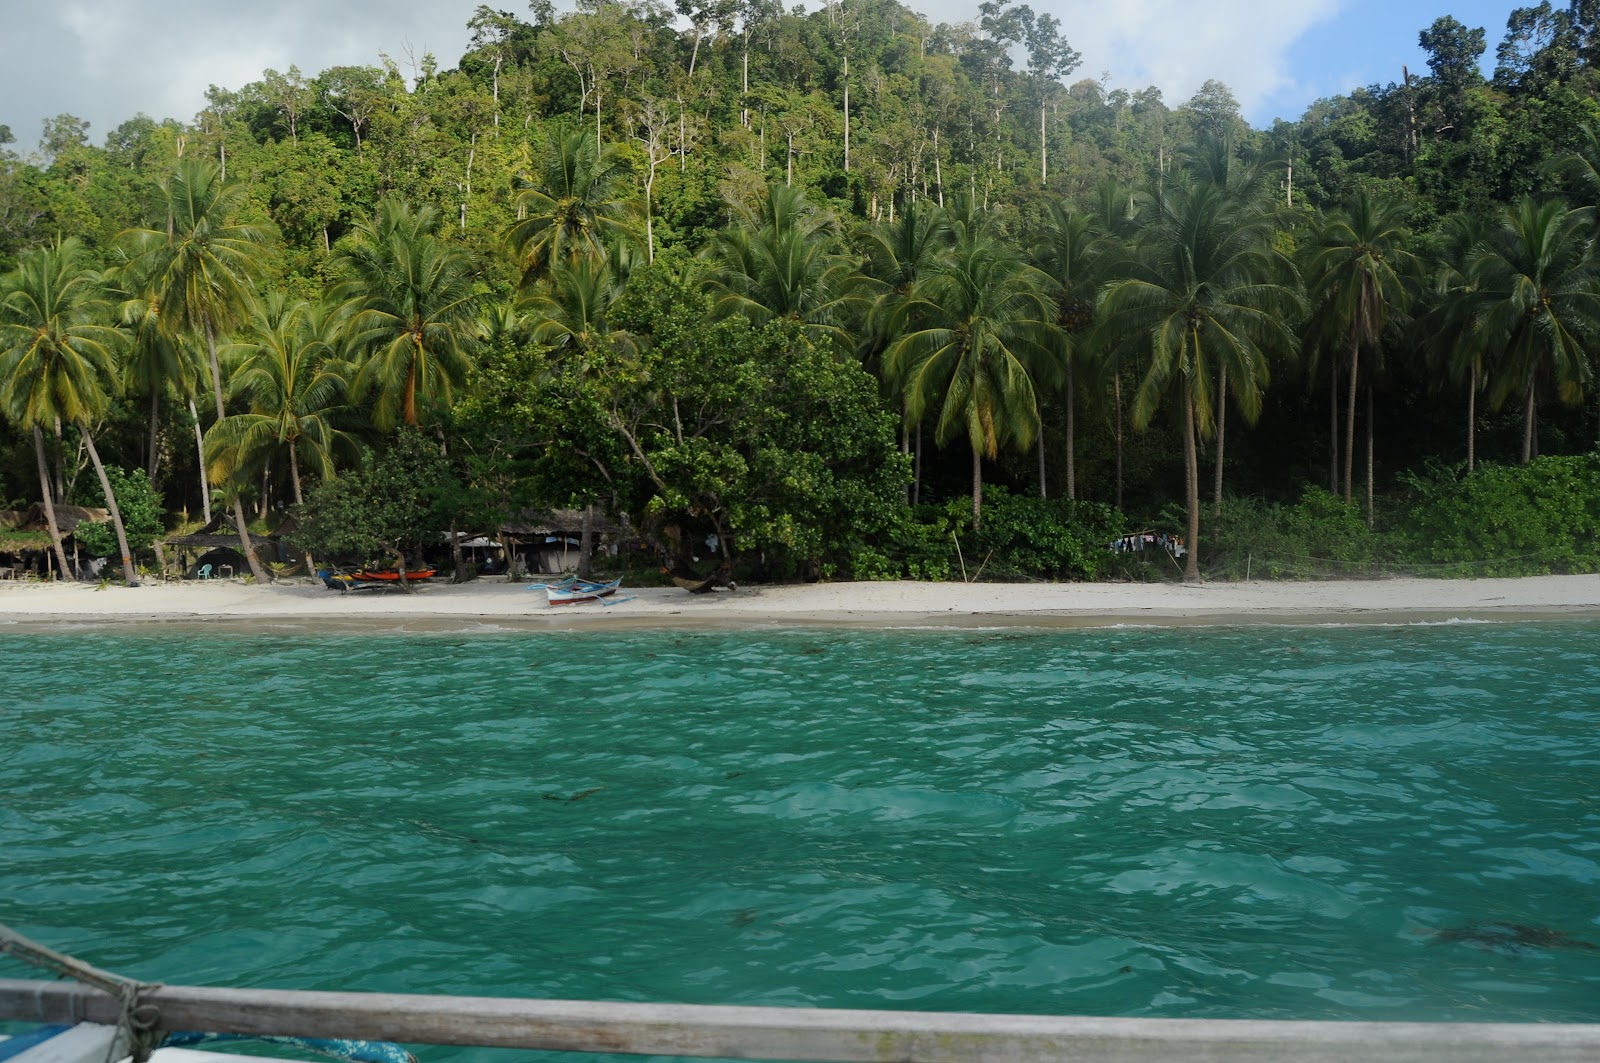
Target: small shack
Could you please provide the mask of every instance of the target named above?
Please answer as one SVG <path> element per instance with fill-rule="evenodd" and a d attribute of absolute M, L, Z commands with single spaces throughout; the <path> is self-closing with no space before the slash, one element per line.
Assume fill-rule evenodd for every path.
<path fill-rule="evenodd" d="M 227 514 L 218 511 L 208 525 L 194 533 L 167 537 L 163 542 L 164 546 L 175 551 L 175 558 L 183 568 L 185 577 L 189 579 L 248 574 L 250 568 L 243 555 L 239 536 Z M 293 565 L 303 563 L 304 553 L 287 542 L 284 537 L 295 529 L 294 524 L 287 517 L 264 535 L 252 534 L 251 540 L 255 555 L 262 563 Z M 209 572 L 203 570 L 207 565 L 211 566 Z"/>
<path fill-rule="evenodd" d="M 643 545 L 623 514 L 620 519 L 609 517 L 599 506 L 586 509 L 559 509 L 545 512 L 525 511 L 508 520 L 499 530 L 500 539 L 521 570 L 533 574 L 552 574 L 575 570 L 578 566 L 585 530 L 594 537 L 594 556 L 614 557 Z"/>
<path fill-rule="evenodd" d="M 0 510 L 0 529 L 42 536 L 38 546 L 20 544 L 10 548 L 0 548 L 0 569 L 8 570 L 10 578 L 33 576 L 39 578 L 54 578 L 57 565 L 49 543 L 49 522 L 43 503 L 34 503 L 24 510 Z M 64 551 L 75 571 L 68 576 L 79 576 L 99 567 L 92 563 L 99 559 L 81 555 L 74 533 L 79 524 L 86 522 L 105 522 L 111 520 L 108 509 L 57 504 L 53 508 Z"/>

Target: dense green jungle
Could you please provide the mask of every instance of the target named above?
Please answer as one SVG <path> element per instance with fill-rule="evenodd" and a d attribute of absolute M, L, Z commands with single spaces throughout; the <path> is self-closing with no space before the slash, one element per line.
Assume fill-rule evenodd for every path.
<path fill-rule="evenodd" d="M 1180 103 L 1086 79 L 1061 23 L 1012 0 L 985 0 L 968 23 L 935 25 L 895 0 L 830 0 L 811 13 L 763 0 L 584 0 L 568 13 L 536 0 L 523 13 L 477 8 L 467 54 L 280 73 L 210 92 L 191 120 L 135 115 L 100 138 L 70 114 L 46 120 L 38 146 L 0 125 L 0 509 L 42 512 L 48 531 L 0 530 L 0 551 L 70 572 L 57 507 L 107 508 L 71 534 L 121 579 L 160 563 L 163 537 L 203 529 L 235 537 L 259 580 L 253 537 L 276 531 L 318 557 L 362 562 L 418 556 L 454 532 L 489 533 L 563 509 L 623 523 L 652 553 L 672 562 L 709 543 L 727 568 L 756 579 L 1191 578 L 1522 574 L 1600 569 L 1600 298 L 1595 207 L 1600 195 L 1600 0 L 1509 9 L 1503 39 L 1445 16 L 1417 27 L 1428 69 L 1312 104 L 1299 119 L 1251 129 L 1221 80 Z"/>

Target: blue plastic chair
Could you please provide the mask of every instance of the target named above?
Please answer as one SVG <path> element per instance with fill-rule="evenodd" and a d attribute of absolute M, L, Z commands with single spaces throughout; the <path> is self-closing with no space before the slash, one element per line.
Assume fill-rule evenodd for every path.
<path fill-rule="evenodd" d="M 206 564 L 201 566 L 197 570 L 197 578 L 204 580 L 210 579 L 212 575 L 212 565 Z"/>

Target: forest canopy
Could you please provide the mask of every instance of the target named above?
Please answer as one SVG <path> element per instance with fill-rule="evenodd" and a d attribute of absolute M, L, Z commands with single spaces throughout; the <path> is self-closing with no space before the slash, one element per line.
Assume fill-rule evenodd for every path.
<path fill-rule="evenodd" d="M 282 73 L 210 92 L 192 119 L 133 115 L 97 143 L 74 115 L 47 120 L 36 150 L 0 126 L 0 508 L 116 502 L 114 484 L 144 483 L 134 543 L 111 505 L 124 570 L 150 549 L 151 486 L 170 526 L 221 523 L 251 558 L 251 523 L 296 506 L 323 543 L 341 543 L 315 499 L 361 499 L 326 488 L 373 477 L 396 439 L 429 439 L 453 486 L 429 496 L 429 528 L 489 530 L 519 513 L 577 506 L 623 518 L 663 553 L 703 540 L 771 575 L 951 576 L 963 541 L 997 554 L 996 572 L 1064 578 L 1104 575 L 1106 559 L 1085 545 L 1148 530 L 1180 540 L 1188 576 L 1224 572 L 1244 545 L 1331 564 L 1501 565 L 1491 537 L 1460 537 L 1459 556 L 1420 536 L 1458 495 L 1516 521 L 1533 484 L 1571 484 L 1573 534 L 1600 511 L 1600 490 L 1579 458 L 1600 446 L 1594 377 L 1600 317 L 1594 210 L 1600 190 L 1600 0 L 1515 7 L 1500 38 L 1445 15 L 1416 28 L 1428 69 L 1313 103 L 1299 119 L 1253 130 L 1221 80 L 1180 102 L 1082 77 L 1068 26 L 1015 0 L 985 0 L 965 23 L 936 24 L 893 0 L 836 0 L 808 13 L 759 0 L 582 0 L 567 13 L 536 0 L 524 11 L 475 10 L 466 55 Z M 1593 566 L 1591 553 L 1557 543 L 1522 555 L 1526 571 Z M 1483 471 L 1547 463 L 1532 479 Z"/>

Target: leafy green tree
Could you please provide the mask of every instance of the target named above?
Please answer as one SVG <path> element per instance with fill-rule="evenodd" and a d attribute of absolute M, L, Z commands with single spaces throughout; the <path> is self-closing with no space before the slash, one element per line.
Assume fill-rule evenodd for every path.
<path fill-rule="evenodd" d="M 345 341 L 362 362 L 352 384 L 355 397 L 374 396 L 372 420 L 379 429 L 391 428 L 397 421 L 414 428 L 420 424 L 419 400 L 446 403 L 467 378 L 485 296 L 476 281 L 472 262 L 464 252 L 445 243 L 438 233 L 439 215 L 431 207 L 415 208 L 397 198 L 385 198 L 370 222 L 363 222 L 338 257 L 346 277 L 332 293 L 343 314 Z"/>
<path fill-rule="evenodd" d="M 107 466 L 106 473 L 129 546 L 136 556 L 155 550 L 159 559 L 159 543 L 165 532 L 162 496 L 152 485 L 143 470 L 124 471 L 114 466 Z M 114 525 L 109 522 L 95 522 L 83 521 L 73 530 L 74 537 L 94 556 L 111 556 L 119 546 Z M 84 498 L 86 505 L 97 506 L 105 504 L 105 496 L 97 492 Z"/>
<path fill-rule="evenodd" d="M 410 570 L 410 559 L 418 559 L 424 544 L 438 542 L 452 523 L 454 470 L 435 442 L 414 428 L 406 427 L 389 436 L 382 450 L 369 452 L 360 466 L 315 487 L 306 502 L 291 509 L 299 528 L 290 538 L 307 552 L 329 557 L 345 557 L 368 563 L 382 557 L 392 557 L 401 573 Z"/>
<path fill-rule="evenodd" d="M 63 421 L 77 426 L 98 477 L 115 528 L 125 580 L 129 586 L 137 585 L 130 550 L 117 502 L 93 439 L 91 425 L 105 414 L 119 382 L 114 352 L 119 338 L 109 320 L 111 309 L 100 290 L 101 276 L 92 268 L 81 242 L 73 239 L 26 254 L 15 271 L 0 281 L 0 407 L 17 424 L 33 432 L 50 532 L 63 573 L 68 571 L 51 500 L 40 426 Z"/>
<path fill-rule="evenodd" d="M 972 452 L 972 510 L 974 527 L 981 526 L 983 457 L 995 458 L 1004 445 L 1026 450 L 1039 430 L 1036 378 L 1047 372 L 1050 358 L 1059 343 L 1048 292 L 1050 280 L 1017 254 L 980 230 L 963 231 L 950 258 L 937 269 L 922 293 L 907 305 L 920 318 L 919 327 L 901 336 L 886 352 L 885 362 L 893 376 L 904 381 L 911 419 L 920 420 L 926 410 L 937 409 L 935 437 L 940 446 L 963 435 Z"/>
<path fill-rule="evenodd" d="M 1564 402 L 1577 403 L 1592 376 L 1590 356 L 1600 335 L 1600 292 L 1595 264 L 1592 212 L 1588 208 L 1570 209 L 1560 200 L 1537 201 L 1527 197 L 1508 208 L 1471 264 L 1479 328 L 1503 353 L 1497 380 L 1491 385 L 1491 395 L 1497 403 L 1520 391 L 1524 402 L 1523 465 L 1534 456 L 1537 399 L 1541 382 L 1553 387 Z"/>

